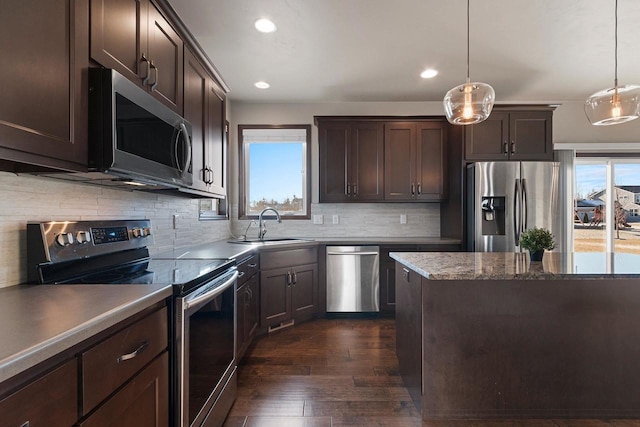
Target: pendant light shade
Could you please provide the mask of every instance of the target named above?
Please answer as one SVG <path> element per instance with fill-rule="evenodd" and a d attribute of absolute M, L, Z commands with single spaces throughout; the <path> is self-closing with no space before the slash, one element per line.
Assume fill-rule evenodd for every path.
<path fill-rule="evenodd" d="M 489 85 L 485 83 L 475 82 L 470 82 L 469 63 L 469 0 L 467 0 L 467 82 L 448 91 L 444 98 L 443 102 L 446 116 L 448 121 L 455 125 L 467 125 L 482 122 L 488 118 L 492 110 L 495 100 L 495 93 L 493 88 Z"/>
<path fill-rule="evenodd" d="M 615 66 L 614 87 L 602 90 L 590 96 L 586 101 L 584 106 L 586 115 L 592 125 L 601 126 L 620 124 L 636 119 L 640 113 L 640 86 L 636 85 L 628 85 L 618 86 L 617 57 L 617 9 L 618 1 L 615 0 Z"/>
<path fill-rule="evenodd" d="M 592 125 L 601 126 L 620 124 L 636 119 L 640 113 L 640 86 L 636 85 L 626 85 L 602 90 L 592 95 L 585 101 L 585 112 Z"/>

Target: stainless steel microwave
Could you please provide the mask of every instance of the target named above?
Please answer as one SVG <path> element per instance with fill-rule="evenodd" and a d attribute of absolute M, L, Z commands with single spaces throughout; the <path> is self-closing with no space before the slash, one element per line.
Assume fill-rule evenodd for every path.
<path fill-rule="evenodd" d="M 118 178 L 154 185 L 177 188 L 191 185 L 193 181 L 192 172 L 192 136 L 190 123 L 122 75 L 112 69 L 97 68 L 89 70 L 89 172 L 105 172 Z"/>

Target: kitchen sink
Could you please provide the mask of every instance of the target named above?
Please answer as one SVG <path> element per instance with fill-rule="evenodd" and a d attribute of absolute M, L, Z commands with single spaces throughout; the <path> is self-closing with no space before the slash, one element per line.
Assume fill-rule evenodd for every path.
<path fill-rule="evenodd" d="M 289 243 L 296 243 L 309 242 L 313 240 L 294 238 L 266 238 L 262 240 L 257 239 L 235 240 L 228 241 L 229 243 L 240 244 L 270 245 L 284 244 Z"/>

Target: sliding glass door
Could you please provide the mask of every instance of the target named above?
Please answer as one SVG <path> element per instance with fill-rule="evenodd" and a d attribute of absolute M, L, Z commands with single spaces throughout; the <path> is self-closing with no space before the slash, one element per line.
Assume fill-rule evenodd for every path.
<path fill-rule="evenodd" d="M 608 252 L 640 254 L 640 159 L 586 159 L 576 158 L 574 168 L 574 213 L 573 248 L 574 252 Z"/>

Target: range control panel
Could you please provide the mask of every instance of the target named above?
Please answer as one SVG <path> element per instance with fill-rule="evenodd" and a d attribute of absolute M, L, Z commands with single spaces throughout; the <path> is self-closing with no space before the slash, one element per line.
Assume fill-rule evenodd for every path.
<path fill-rule="evenodd" d="M 27 224 L 28 250 L 29 254 L 42 262 L 54 263 L 118 252 L 125 250 L 145 247 L 153 243 L 152 229 L 150 220 L 113 220 L 109 221 L 57 221 Z"/>

